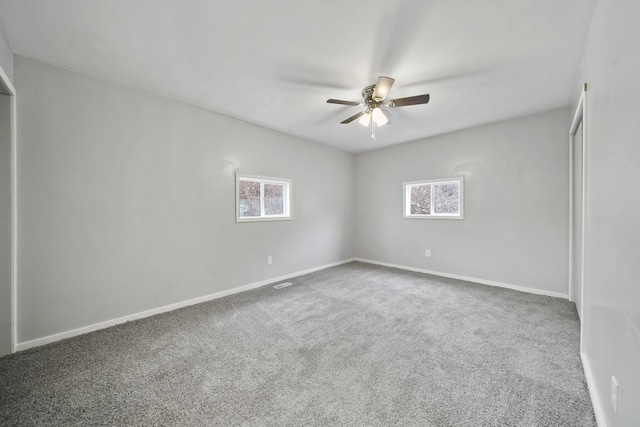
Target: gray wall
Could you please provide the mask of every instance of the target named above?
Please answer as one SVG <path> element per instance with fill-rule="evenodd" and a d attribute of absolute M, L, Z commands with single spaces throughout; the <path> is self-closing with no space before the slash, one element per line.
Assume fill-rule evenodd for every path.
<path fill-rule="evenodd" d="M 15 70 L 18 95 L 19 241 L 18 343 L 338 261 L 351 257 L 353 160 L 352 155 L 165 98 L 15 56 Z M 293 220 L 235 224 L 235 170 L 246 173 L 293 179 Z M 266 256 L 273 255 L 273 265 L 266 265 Z"/>
<path fill-rule="evenodd" d="M 640 298 L 640 278 L 638 267 L 640 256 L 640 132 L 640 56 L 638 52 L 640 5 L 639 1 L 603 0 L 597 4 L 583 59 L 582 76 L 576 85 L 576 100 L 583 81 L 588 83 L 586 131 L 587 180 L 586 240 L 585 303 L 585 345 L 586 368 L 593 376 L 596 387 L 595 396 L 609 427 L 640 426 Z M 617 378 L 619 385 L 619 409 L 616 415 L 609 400 L 611 375 Z"/>
<path fill-rule="evenodd" d="M 567 294 L 568 208 L 568 129 L 570 122 L 570 110 L 562 109 L 527 117 L 505 121 L 356 155 L 356 252 L 359 257 L 372 260 L 560 293 Z M 425 219 L 403 219 L 402 214 L 402 182 L 442 178 L 460 175 L 465 176 L 465 207 L 464 220 Z M 425 249 L 432 250 L 432 258 L 425 258 Z"/>
<path fill-rule="evenodd" d="M 0 26 L 0 66 L 7 75 L 10 80 L 13 80 L 13 55 L 11 50 L 5 38 Z"/>
<path fill-rule="evenodd" d="M 10 96 L 0 94 L 0 356 L 11 353 L 11 231 L 11 153 Z"/>

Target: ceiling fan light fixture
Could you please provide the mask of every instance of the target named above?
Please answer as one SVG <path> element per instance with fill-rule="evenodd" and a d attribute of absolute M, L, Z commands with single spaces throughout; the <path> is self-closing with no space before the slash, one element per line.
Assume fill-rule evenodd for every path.
<path fill-rule="evenodd" d="M 372 110 L 371 114 L 371 118 L 377 126 L 381 126 L 387 124 L 388 120 L 386 116 L 383 112 L 379 107 L 377 107 Z"/>
<path fill-rule="evenodd" d="M 379 76 L 374 88 L 372 95 L 372 99 L 378 102 L 380 102 L 384 100 L 388 94 L 395 80 L 392 78 L 383 76 Z"/>
<path fill-rule="evenodd" d="M 370 112 L 367 112 L 363 114 L 359 120 L 358 123 L 365 127 L 369 126 L 371 120 L 371 116 Z"/>
<path fill-rule="evenodd" d="M 347 124 L 357 120 L 359 124 L 366 127 L 371 126 L 371 135 L 374 140 L 375 136 L 376 127 L 382 126 L 389 123 L 388 118 L 385 113 L 380 107 L 391 108 L 425 104 L 429 102 L 430 95 L 426 94 L 395 99 L 384 102 L 395 80 L 389 77 L 379 76 L 375 84 L 366 86 L 361 93 L 364 102 L 360 103 L 336 99 L 328 99 L 327 103 L 351 106 L 358 106 L 365 107 L 364 111 L 360 111 L 339 123 L 343 124 Z"/>

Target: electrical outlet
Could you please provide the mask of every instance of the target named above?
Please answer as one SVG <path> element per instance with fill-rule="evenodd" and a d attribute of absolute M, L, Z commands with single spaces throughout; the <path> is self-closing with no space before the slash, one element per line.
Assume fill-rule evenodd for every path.
<path fill-rule="evenodd" d="M 618 409 L 618 384 L 616 378 L 613 376 L 611 376 L 611 403 L 615 414 L 616 413 L 617 415 Z"/>
<path fill-rule="evenodd" d="M 272 264 L 272 256 L 267 256 L 267 264 L 270 265 Z"/>
<path fill-rule="evenodd" d="M 425 252 L 425 256 L 427 257 L 431 257 L 431 250 L 427 249 Z"/>

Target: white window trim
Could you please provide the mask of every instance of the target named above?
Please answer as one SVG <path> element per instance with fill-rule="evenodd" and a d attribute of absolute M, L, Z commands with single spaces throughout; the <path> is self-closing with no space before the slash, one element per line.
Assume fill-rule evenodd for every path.
<path fill-rule="evenodd" d="M 236 222 L 250 222 L 273 221 L 285 221 L 293 219 L 291 202 L 292 198 L 292 180 L 288 179 L 255 175 L 236 173 L 236 184 L 235 199 L 236 207 Z M 284 210 L 285 214 L 281 215 L 275 215 L 255 217 L 240 217 L 240 180 L 258 181 L 261 182 L 261 187 L 266 183 L 281 184 L 285 184 L 285 191 Z M 264 211 L 264 199 L 261 197 L 261 211 Z"/>
<path fill-rule="evenodd" d="M 412 219 L 452 219 L 456 220 L 460 219 L 464 219 L 464 176 L 455 176 L 440 179 L 424 180 L 407 182 L 403 182 L 403 218 Z M 460 195 L 460 205 L 459 214 L 440 214 L 422 215 L 410 214 L 408 208 L 408 203 L 410 200 L 410 187 L 417 184 L 431 184 L 448 183 L 450 182 L 455 182 L 459 183 Z"/>

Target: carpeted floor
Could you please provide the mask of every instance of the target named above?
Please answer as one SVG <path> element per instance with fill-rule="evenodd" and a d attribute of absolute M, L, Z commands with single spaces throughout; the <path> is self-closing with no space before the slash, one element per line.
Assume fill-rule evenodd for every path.
<path fill-rule="evenodd" d="M 0 358 L 0 425 L 94 425 L 400 426 L 596 426 L 579 356 L 579 325 L 574 305 L 564 300 L 359 263 L 351 263 L 292 279 L 294 285 L 278 290 L 270 286 L 147 318 Z"/>

